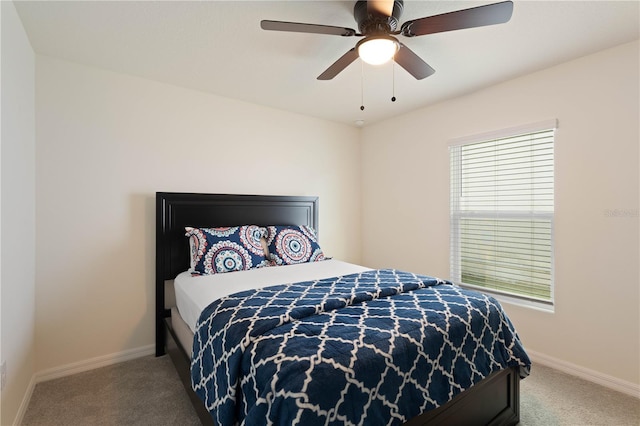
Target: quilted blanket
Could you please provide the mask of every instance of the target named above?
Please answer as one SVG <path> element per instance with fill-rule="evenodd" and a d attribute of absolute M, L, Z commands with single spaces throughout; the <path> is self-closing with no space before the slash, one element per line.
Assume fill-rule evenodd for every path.
<path fill-rule="evenodd" d="M 520 366 L 521 378 L 529 374 L 530 362 L 510 321 L 496 300 L 480 293 L 462 289 L 443 280 L 390 269 L 384 269 L 307 282 L 279 285 L 237 293 L 215 301 L 202 312 L 195 334 L 191 367 L 192 386 L 210 412 L 216 424 L 277 425 L 316 425 L 320 424 L 353 425 L 398 425 L 421 413 L 444 404 L 492 373 L 510 366 Z"/>

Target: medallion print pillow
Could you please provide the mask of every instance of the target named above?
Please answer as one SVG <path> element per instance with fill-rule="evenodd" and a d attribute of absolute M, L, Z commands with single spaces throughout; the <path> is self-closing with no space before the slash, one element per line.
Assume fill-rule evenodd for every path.
<path fill-rule="evenodd" d="M 189 239 L 190 251 L 190 271 L 195 275 L 206 275 L 251 269 L 269 265 L 261 241 L 266 235 L 266 229 L 255 225 L 244 225 L 246 226 L 210 228 L 201 228 L 185 227 L 186 235 Z"/>
<path fill-rule="evenodd" d="M 318 243 L 314 229 L 308 226 L 269 226 L 267 229 L 267 242 L 269 255 L 269 259 L 277 265 L 287 265 L 325 260 L 324 254 Z"/>

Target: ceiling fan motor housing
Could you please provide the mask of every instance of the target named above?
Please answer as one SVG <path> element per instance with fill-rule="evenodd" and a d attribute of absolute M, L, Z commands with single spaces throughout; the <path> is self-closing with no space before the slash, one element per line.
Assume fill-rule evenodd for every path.
<path fill-rule="evenodd" d="M 386 34 L 397 31 L 398 23 L 403 11 L 403 0 L 395 0 L 393 8 L 392 15 L 388 16 L 368 9 L 366 0 L 358 0 L 354 7 L 354 18 L 358 24 L 358 28 L 361 34 L 365 35 Z"/>

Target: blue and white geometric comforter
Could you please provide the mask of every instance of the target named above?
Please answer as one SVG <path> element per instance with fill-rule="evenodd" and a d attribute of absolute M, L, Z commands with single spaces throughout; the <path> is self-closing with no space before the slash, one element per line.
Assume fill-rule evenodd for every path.
<path fill-rule="evenodd" d="M 528 375 L 530 362 L 510 321 L 496 300 L 477 292 L 465 290 L 439 279 L 389 269 L 369 271 L 316 281 L 280 285 L 233 294 L 216 301 L 203 311 L 195 334 L 191 370 L 193 387 L 218 425 L 244 424 L 249 425 L 400 424 L 421 413 L 442 405 L 491 374 L 510 366 L 520 366 L 520 376 Z"/>

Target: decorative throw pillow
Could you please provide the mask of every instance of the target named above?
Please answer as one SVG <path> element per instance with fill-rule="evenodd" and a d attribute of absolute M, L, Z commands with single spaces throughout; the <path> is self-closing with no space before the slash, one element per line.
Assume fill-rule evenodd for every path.
<path fill-rule="evenodd" d="M 246 225 L 235 227 L 205 228 L 199 228 L 185 227 L 186 235 L 189 239 L 191 272 L 196 275 L 206 275 L 251 269 L 270 265 L 265 256 L 265 252 L 261 240 L 266 236 L 266 229 L 255 225 Z"/>
<path fill-rule="evenodd" d="M 268 255 L 270 260 L 277 265 L 287 265 L 325 260 L 324 254 L 318 243 L 314 229 L 308 226 L 269 226 L 267 229 L 267 237 Z"/>

